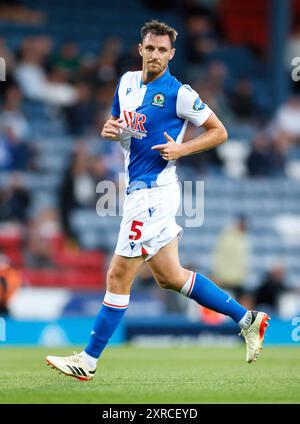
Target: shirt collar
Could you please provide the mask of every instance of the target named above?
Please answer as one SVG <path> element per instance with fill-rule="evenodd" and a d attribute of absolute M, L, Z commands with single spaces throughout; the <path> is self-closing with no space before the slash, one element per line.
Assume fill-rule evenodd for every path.
<path fill-rule="evenodd" d="M 151 87 L 151 88 L 156 86 L 159 85 L 164 82 L 171 76 L 169 70 L 169 66 L 164 73 L 158 78 L 153 81 L 146 84 L 143 83 L 142 78 L 141 76 L 140 87 L 140 88 L 144 85 L 148 86 L 146 87 Z"/>

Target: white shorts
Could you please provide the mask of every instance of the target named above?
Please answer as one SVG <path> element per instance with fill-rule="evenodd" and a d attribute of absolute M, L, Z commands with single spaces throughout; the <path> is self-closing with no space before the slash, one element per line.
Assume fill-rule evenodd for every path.
<path fill-rule="evenodd" d="M 136 190 L 129 194 L 125 199 L 123 211 L 123 218 L 121 224 L 117 245 L 115 251 L 116 254 L 127 257 L 137 257 L 142 255 L 146 255 L 145 261 L 149 259 L 153 256 L 164 246 L 181 234 L 183 228 L 176 224 L 175 216 L 180 204 L 180 189 L 178 183 L 176 182 L 168 185 L 147 189 Z"/>

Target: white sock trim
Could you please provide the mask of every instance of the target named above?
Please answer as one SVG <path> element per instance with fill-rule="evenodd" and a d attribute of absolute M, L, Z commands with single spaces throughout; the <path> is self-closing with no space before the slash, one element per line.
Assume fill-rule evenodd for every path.
<path fill-rule="evenodd" d="M 88 354 L 83 350 L 80 354 L 84 359 L 88 367 L 89 369 L 90 367 L 90 371 L 93 371 L 97 366 L 97 359 L 93 357 Z"/>
<path fill-rule="evenodd" d="M 250 326 L 252 318 L 252 314 L 251 311 L 247 311 L 243 317 L 238 323 L 241 328 L 244 329 L 248 328 Z"/>
<path fill-rule="evenodd" d="M 127 308 L 129 304 L 130 295 L 124 295 L 111 293 L 107 291 L 104 298 L 103 303 L 105 305 L 111 308 L 118 309 L 118 310 L 127 309 Z"/>
<path fill-rule="evenodd" d="M 189 297 L 193 289 L 196 275 L 196 273 L 191 271 L 190 275 L 188 279 L 185 283 L 180 292 L 182 294 L 187 297 Z"/>

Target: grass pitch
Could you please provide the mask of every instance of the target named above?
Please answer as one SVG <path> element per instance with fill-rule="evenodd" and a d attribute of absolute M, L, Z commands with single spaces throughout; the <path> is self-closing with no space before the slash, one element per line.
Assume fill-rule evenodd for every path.
<path fill-rule="evenodd" d="M 244 346 L 231 348 L 217 347 L 142 348 L 129 346 L 107 348 L 100 361 L 95 379 L 90 382 L 83 382 L 60 374 L 47 366 L 44 359 L 47 354 L 66 355 L 72 354 L 72 349 L 18 348 L 1 347 L 0 352 L 0 403 L 14 403 L 21 404 L 44 403 L 48 404 L 61 403 L 129 404 L 140 403 L 178 404 L 189 403 L 300 403 L 300 347 L 265 347 L 256 364 L 246 364 Z"/>

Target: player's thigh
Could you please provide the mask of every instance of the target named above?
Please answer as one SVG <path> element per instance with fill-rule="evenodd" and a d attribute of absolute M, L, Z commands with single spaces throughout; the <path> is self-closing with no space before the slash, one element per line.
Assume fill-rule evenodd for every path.
<path fill-rule="evenodd" d="M 113 293 L 118 294 L 129 294 L 131 286 L 136 275 L 139 269 L 144 261 L 144 257 L 140 256 L 131 258 L 118 255 L 114 254 L 109 267 L 107 274 L 107 290 Z"/>
<path fill-rule="evenodd" d="M 172 241 L 162 248 L 150 259 L 146 263 L 150 268 L 157 283 L 163 288 L 173 289 L 179 291 L 183 286 L 189 276 L 190 272 L 181 266 L 179 258 L 178 249 L 178 240 L 176 236 Z"/>

